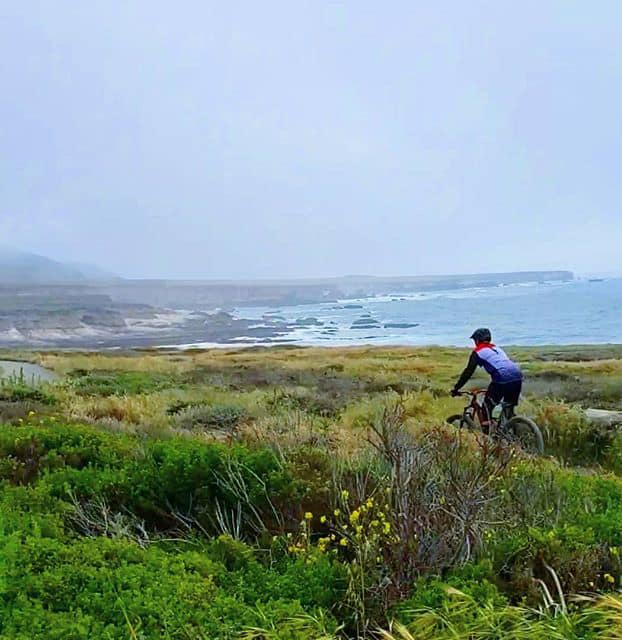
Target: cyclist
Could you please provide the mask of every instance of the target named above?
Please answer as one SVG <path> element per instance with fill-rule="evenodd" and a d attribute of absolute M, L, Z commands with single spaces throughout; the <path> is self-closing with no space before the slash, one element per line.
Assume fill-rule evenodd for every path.
<path fill-rule="evenodd" d="M 492 336 L 490 330 L 486 328 L 479 328 L 470 337 L 475 343 L 475 347 L 469 359 L 467 366 L 451 391 L 452 396 L 459 396 L 459 391 L 468 381 L 479 366 L 483 367 L 492 379 L 485 397 L 485 405 L 489 419 L 495 407 L 503 401 L 508 405 L 508 418 L 514 414 L 514 407 L 518 404 L 522 388 L 523 376 L 522 372 L 518 365 L 510 359 L 504 351 L 492 343 Z"/>

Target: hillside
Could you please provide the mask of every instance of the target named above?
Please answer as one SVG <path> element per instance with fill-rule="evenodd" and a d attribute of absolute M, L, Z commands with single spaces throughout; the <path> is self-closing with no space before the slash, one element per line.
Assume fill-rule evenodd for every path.
<path fill-rule="evenodd" d="M 116 277 L 92 265 L 64 263 L 36 254 L 21 251 L 8 247 L 0 247 L 0 283 L 7 284 L 32 285 L 46 283 L 68 283 L 83 282 L 89 280 L 110 280 Z"/>
<path fill-rule="evenodd" d="M 95 282 L 85 282 L 92 270 L 53 263 L 49 265 L 36 255 L 30 263 L 30 272 L 24 267 L 24 279 L 15 281 L 18 271 L 11 261 L 6 261 L 9 277 L 0 276 L 0 283 L 9 281 L 15 284 L 12 293 L 46 295 L 57 298 L 87 294 L 107 295 L 117 304 L 146 304 L 154 306 L 181 309 L 207 309 L 252 306 L 285 306 L 391 294 L 450 289 L 503 286 L 519 283 L 530 283 L 573 280 L 573 273 L 568 271 L 524 272 L 439 276 L 385 277 L 362 276 L 343 278 L 238 281 L 232 280 L 138 280 L 97 278 Z M 40 278 L 44 272 L 53 274 L 60 286 L 48 287 L 53 281 Z"/>
<path fill-rule="evenodd" d="M 622 348 L 604 346 L 513 349 L 527 376 L 526 398 L 519 410 L 539 422 L 546 436 L 545 457 L 532 458 L 511 442 L 449 427 L 443 421 L 465 402 L 446 393 L 465 361 L 468 352 L 454 349 L 281 349 L 95 354 L 83 353 L 29 354 L 62 377 L 57 383 L 33 388 L 16 378 L 0 386 L 0 551 L 1 555 L 0 638 L 148 639 L 273 640 L 470 640 L 477 638 L 528 640 L 602 640 L 621 637 L 622 521 L 622 436 L 614 429 L 588 423 L 581 410 L 587 406 L 619 408 L 622 391 Z"/>

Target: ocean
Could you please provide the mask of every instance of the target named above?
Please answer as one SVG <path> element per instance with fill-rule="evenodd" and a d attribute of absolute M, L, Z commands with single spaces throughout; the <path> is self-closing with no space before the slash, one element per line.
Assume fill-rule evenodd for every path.
<path fill-rule="evenodd" d="M 340 346 L 353 345 L 434 345 L 463 346 L 469 344 L 469 337 L 474 329 L 481 326 L 490 327 L 495 341 L 505 345 L 545 345 L 622 343 L 622 279 L 609 279 L 601 281 L 576 280 L 571 282 L 527 283 L 507 286 L 399 294 L 354 300 L 284 307 L 278 309 L 265 307 L 235 309 L 235 317 L 255 320 L 258 327 L 269 317 L 277 317 L 295 327 L 292 331 L 272 340 L 272 344 Z M 230 344 L 252 344 L 254 340 L 242 336 Z"/>

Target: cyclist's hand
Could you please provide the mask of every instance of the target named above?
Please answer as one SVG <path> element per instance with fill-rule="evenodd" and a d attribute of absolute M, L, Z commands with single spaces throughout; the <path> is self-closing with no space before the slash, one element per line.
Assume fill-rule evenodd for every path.
<path fill-rule="evenodd" d="M 457 397 L 460 395 L 460 391 L 454 388 L 454 389 L 451 390 L 450 395 L 453 397 Z"/>

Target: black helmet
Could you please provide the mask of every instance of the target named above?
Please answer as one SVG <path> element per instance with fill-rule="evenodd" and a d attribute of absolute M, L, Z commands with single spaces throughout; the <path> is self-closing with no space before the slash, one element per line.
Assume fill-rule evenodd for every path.
<path fill-rule="evenodd" d="M 471 338 L 477 343 L 487 343 L 491 342 L 492 338 L 491 331 L 487 328 L 479 328 L 472 334 Z"/>

